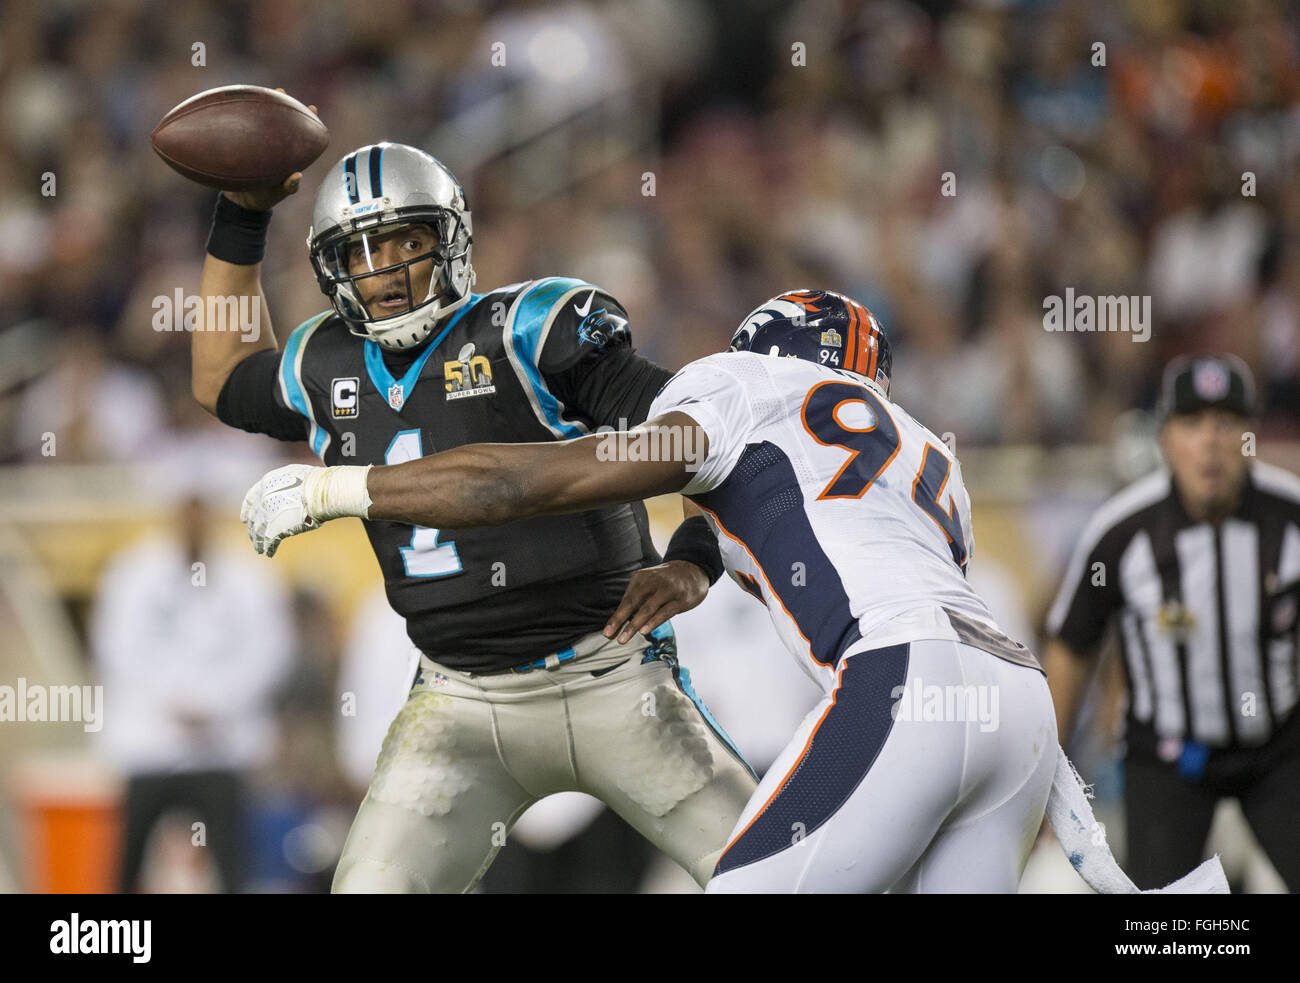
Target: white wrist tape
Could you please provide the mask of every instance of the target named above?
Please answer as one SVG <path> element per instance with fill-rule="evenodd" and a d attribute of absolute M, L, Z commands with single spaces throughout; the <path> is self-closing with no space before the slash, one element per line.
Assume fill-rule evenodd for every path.
<path fill-rule="evenodd" d="M 368 518 L 371 501 L 367 487 L 367 480 L 371 465 L 361 466 L 340 466 L 311 469 L 304 478 L 303 499 L 308 515 L 319 522 L 341 517 L 355 517 Z"/>

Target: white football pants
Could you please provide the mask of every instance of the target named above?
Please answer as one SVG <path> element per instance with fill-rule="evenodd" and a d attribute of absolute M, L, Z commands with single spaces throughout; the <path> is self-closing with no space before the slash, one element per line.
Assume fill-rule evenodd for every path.
<path fill-rule="evenodd" d="M 1014 892 L 1041 824 L 1058 757 L 1055 715 L 1045 675 L 957 641 L 927 640 L 846 654 L 840 665 L 834 690 L 812 710 L 759 786 L 736 826 L 707 889 L 709 893 Z"/>
<path fill-rule="evenodd" d="M 654 657 L 662 649 L 638 635 L 623 646 L 594 632 L 573 645 L 574 658 L 524 673 L 470 674 L 443 667 L 422 656 L 416 684 L 388 731 L 368 792 L 351 827 L 332 885 L 335 893 L 461 892 L 471 890 L 486 871 L 520 815 L 539 798 L 559 791 L 580 790 L 601 800 L 704 885 L 728 836 L 756 786 L 756 778 L 693 692 L 688 673 L 671 658 Z"/>

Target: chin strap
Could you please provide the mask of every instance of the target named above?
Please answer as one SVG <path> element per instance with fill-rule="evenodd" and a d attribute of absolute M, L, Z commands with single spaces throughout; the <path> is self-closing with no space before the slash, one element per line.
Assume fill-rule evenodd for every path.
<path fill-rule="evenodd" d="M 350 324 L 351 333 L 362 336 L 374 341 L 382 347 L 390 351 L 404 351 L 423 343 L 430 335 L 440 322 L 469 302 L 471 293 L 467 291 L 464 295 L 450 306 L 445 308 L 439 308 L 437 312 L 430 315 L 429 329 L 420 340 L 406 345 L 395 345 L 387 343 L 367 330 L 358 330 Z"/>

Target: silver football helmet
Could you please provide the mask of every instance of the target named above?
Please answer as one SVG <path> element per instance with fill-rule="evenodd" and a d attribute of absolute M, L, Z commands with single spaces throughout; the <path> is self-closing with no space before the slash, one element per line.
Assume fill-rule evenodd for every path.
<path fill-rule="evenodd" d="M 408 349 L 426 339 L 437 322 L 467 302 L 475 279 L 471 263 L 471 218 L 457 179 L 434 156 L 410 146 L 384 142 L 360 148 L 344 157 L 329 171 L 317 193 L 307 243 L 318 285 L 353 333 L 372 339 L 387 349 Z M 375 258 L 380 246 L 394 238 L 393 232 L 420 226 L 428 227 L 400 245 L 415 242 L 418 248 L 396 253 L 402 259 L 380 266 Z M 430 272 L 413 274 L 411 269 L 428 261 Z"/>

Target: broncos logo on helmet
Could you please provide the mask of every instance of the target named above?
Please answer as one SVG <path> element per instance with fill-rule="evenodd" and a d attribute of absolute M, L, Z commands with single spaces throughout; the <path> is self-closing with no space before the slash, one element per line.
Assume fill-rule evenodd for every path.
<path fill-rule="evenodd" d="M 734 334 L 729 349 L 782 357 L 794 357 L 853 372 L 872 380 L 888 394 L 893 355 L 888 339 L 874 315 L 863 305 L 842 294 L 824 290 L 797 290 L 784 293 L 765 302 L 748 315 Z"/>

